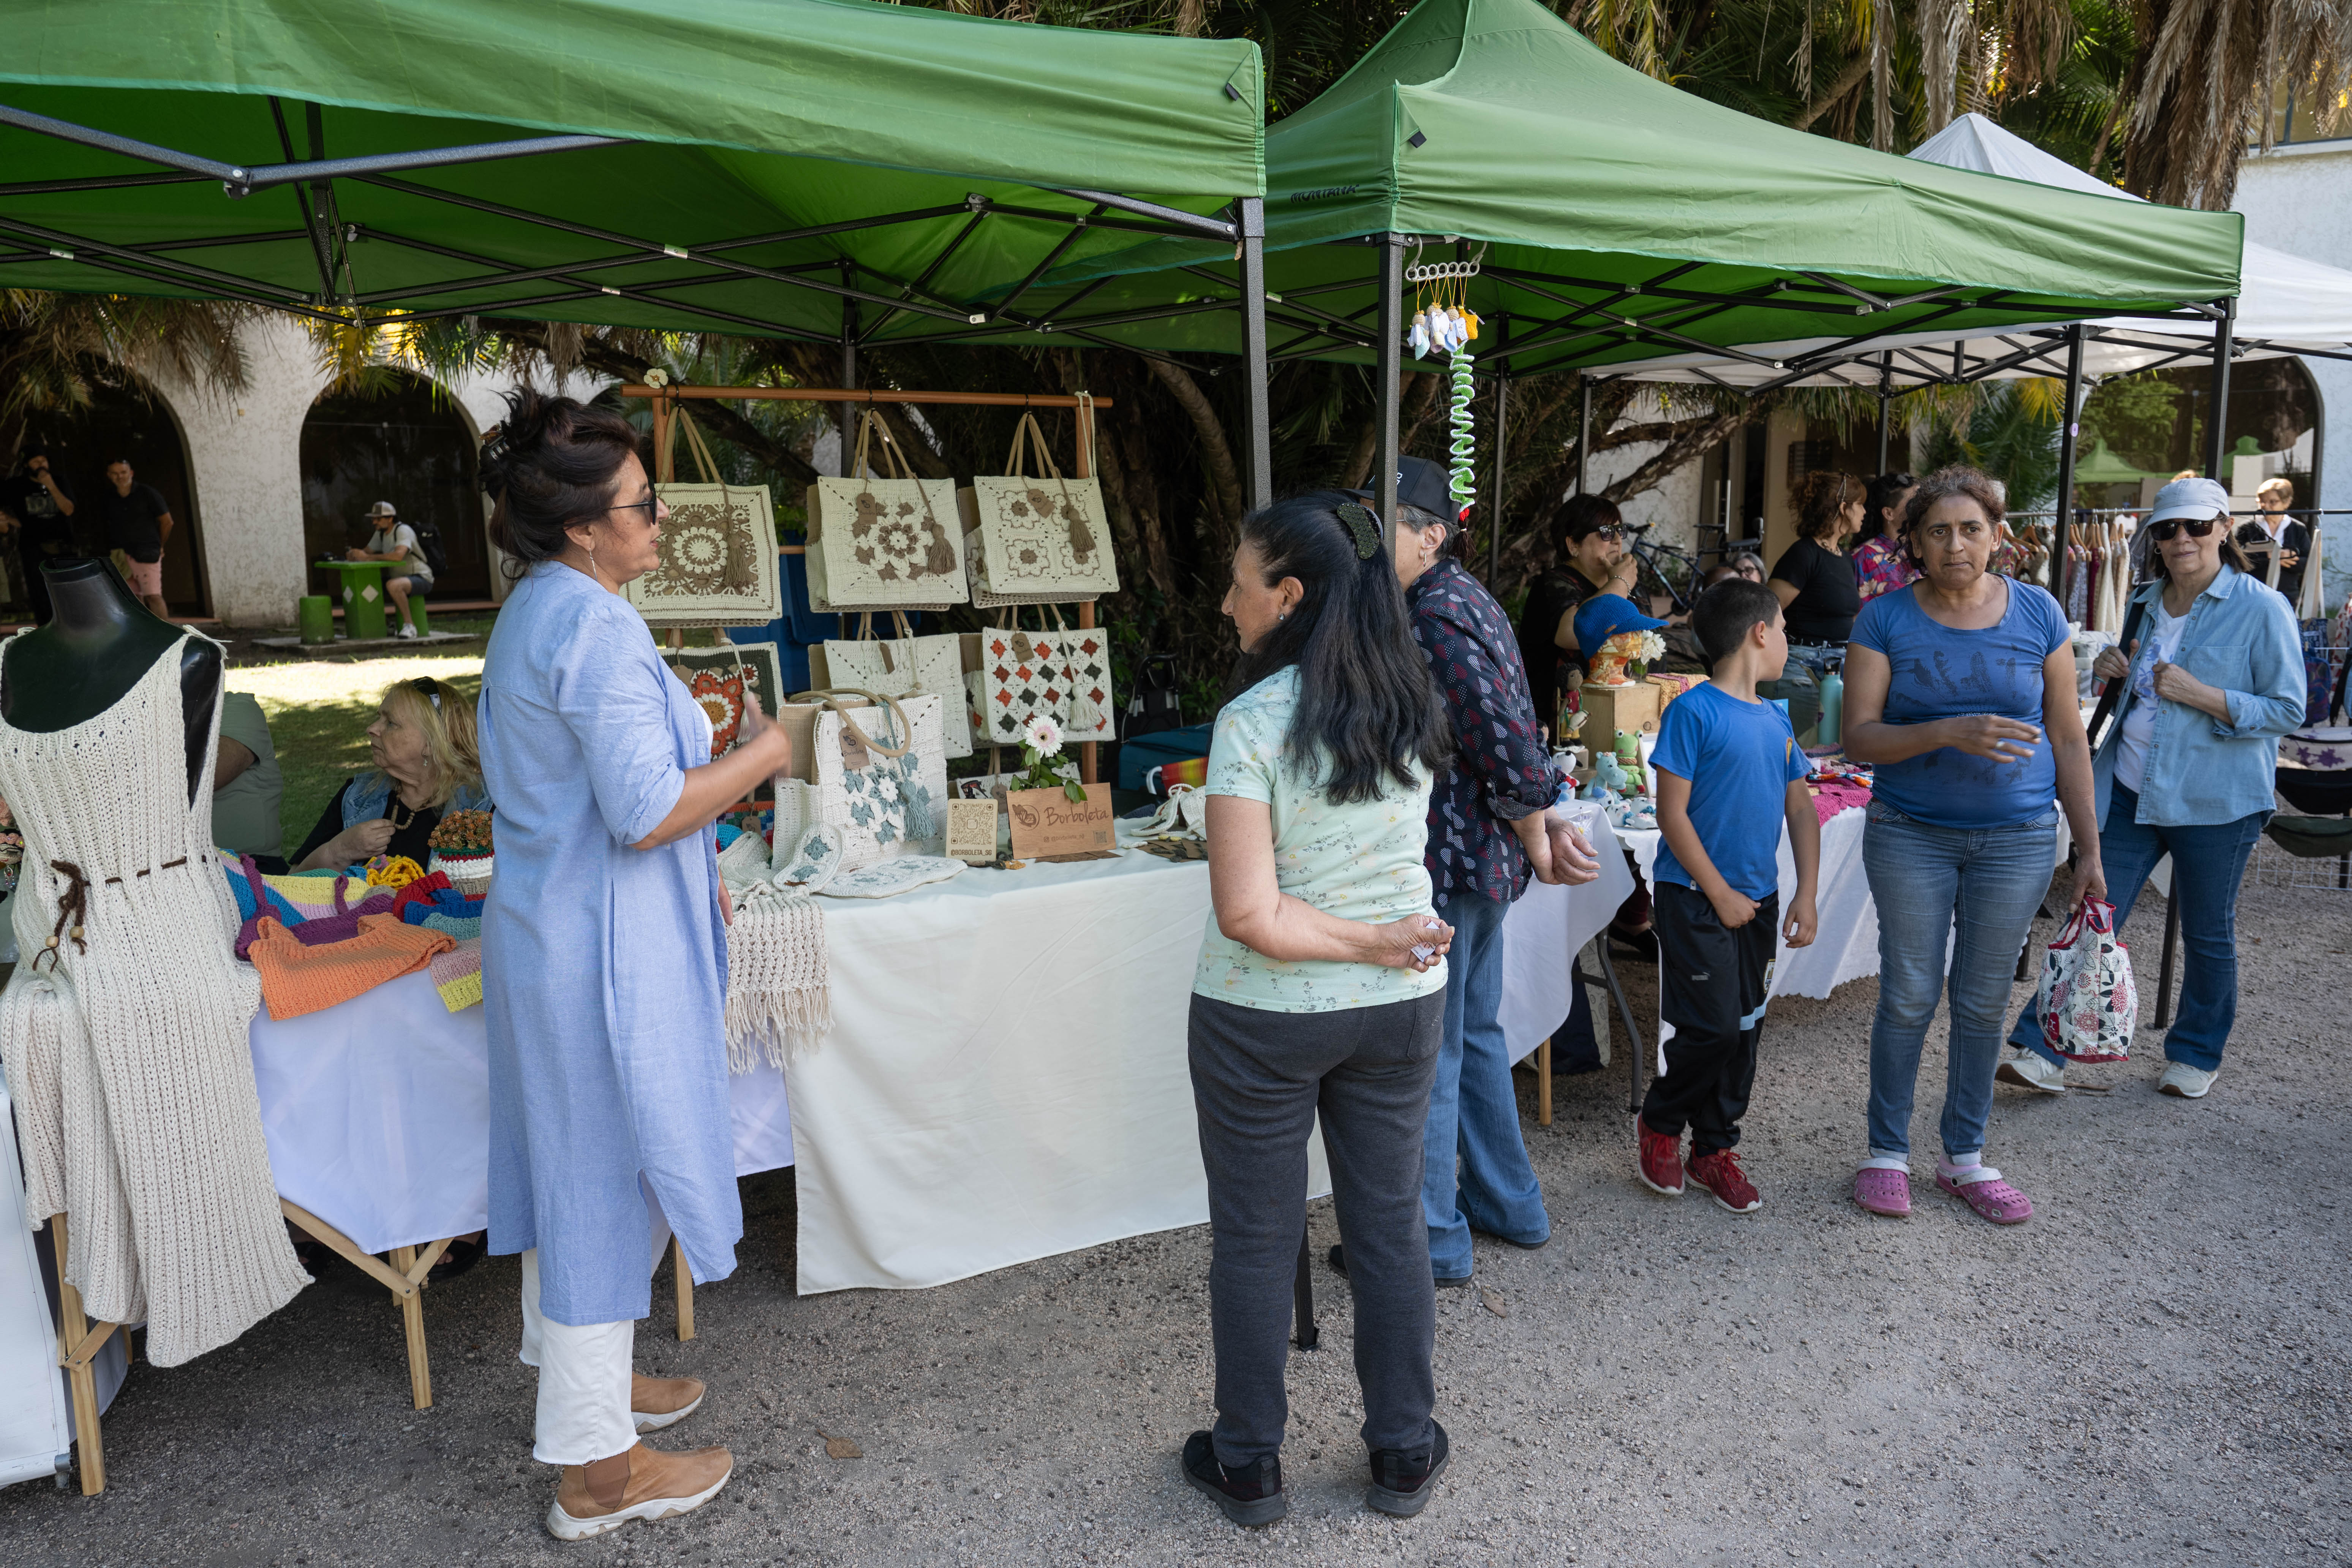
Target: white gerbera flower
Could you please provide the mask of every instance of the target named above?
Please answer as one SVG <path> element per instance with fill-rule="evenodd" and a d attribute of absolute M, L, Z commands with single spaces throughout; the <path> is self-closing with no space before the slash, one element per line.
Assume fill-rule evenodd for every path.
<path fill-rule="evenodd" d="M 1059 754 L 1063 744 L 1063 735 L 1060 726 L 1048 713 L 1034 713 L 1024 725 L 1023 731 L 1023 742 L 1044 758 Z"/>

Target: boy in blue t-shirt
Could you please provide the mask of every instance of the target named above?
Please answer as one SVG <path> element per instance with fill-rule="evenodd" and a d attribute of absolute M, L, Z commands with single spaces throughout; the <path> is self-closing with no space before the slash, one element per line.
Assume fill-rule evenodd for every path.
<path fill-rule="evenodd" d="M 1762 584 L 1730 579 L 1706 590 L 1692 611 L 1691 625 L 1713 673 L 1667 708 L 1651 761 L 1657 773 L 1658 819 L 1664 840 L 1654 867 L 1654 916 L 1660 944 L 1661 1016 L 1675 1031 L 1662 1046 L 1667 1069 L 1652 1083 L 1637 1122 L 1640 1178 L 1656 1192 L 1679 1196 L 1686 1175 L 1735 1214 L 1753 1213 L 1762 1201 L 1738 1163 L 1738 1122 L 1748 1104 L 1778 935 L 1798 948 L 1814 940 L 1819 822 L 1803 780 L 1810 767 L 1780 708 L 1756 696 L 1757 682 L 1780 677 L 1789 650 L 1778 598 Z M 1786 921 L 1779 922 L 1777 848 L 1785 819 L 1799 881 Z M 1680 1152 L 1684 1127 L 1693 1133 L 1687 1167 Z"/>

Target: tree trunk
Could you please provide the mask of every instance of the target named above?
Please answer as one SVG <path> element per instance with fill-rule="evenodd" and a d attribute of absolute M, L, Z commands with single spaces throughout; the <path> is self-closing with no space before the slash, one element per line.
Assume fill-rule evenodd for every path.
<path fill-rule="evenodd" d="M 1360 429 L 1341 470 L 1339 489 L 1374 489 L 1370 474 L 1376 456 L 1381 415 L 1377 404 Z M 1408 453 L 1427 413 L 1430 389 L 1439 378 L 1429 373 L 1405 373 L 1401 383 L 1400 438 L 1399 454 Z"/>
<path fill-rule="evenodd" d="M 1846 98 L 1861 82 L 1870 70 L 1872 56 L 1865 48 L 1841 71 L 1837 78 L 1791 121 L 1792 128 L 1802 132 Z"/>
<path fill-rule="evenodd" d="M 1628 498 L 1655 486 L 1661 479 L 1700 458 L 1747 423 L 1751 414 L 1743 406 L 1683 423 L 1683 429 L 1665 443 L 1660 451 L 1600 493 L 1607 500 L 1620 503 Z"/>
<path fill-rule="evenodd" d="M 1150 370 L 1184 409 L 1201 442 L 1214 509 L 1214 521 L 1220 539 L 1228 537 L 1244 513 L 1243 487 L 1235 458 L 1221 419 L 1189 370 L 1168 360 L 1155 357 L 1146 361 Z"/>

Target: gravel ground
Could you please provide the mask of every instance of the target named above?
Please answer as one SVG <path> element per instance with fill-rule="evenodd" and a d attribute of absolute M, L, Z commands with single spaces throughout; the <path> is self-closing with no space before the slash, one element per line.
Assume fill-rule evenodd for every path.
<path fill-rule="evenodd" d="M 1559 1079 L 1556 1124 L 1527 1129 L 1556 1223 L 1553 1244 L 1533 1254 L 1480 1243 L 1475 1287 L 1439 1296 L 1439 1413 L 1454 1440 L 1454 1466 L 1424 1516 L 1402 1524 L 1367 1513 L 1344 1281 L 1318 1267 L 1325 1348 L 1293 1359 L 1290 1519 L 1260 1532 L 1234 1529 L 1177 1479 L 1173 1452 L 1209 1415 L 1205 1228 L 1132 1239 L 925 1292 L 793 1297 L 789 1177 L 746 1183 L 747 1237 L 737 1278 L 699 1294 L 699 1339 L 678 1345 L 661 1287 L 638 1364 L 709 1379 L 711 1404 L 669 1440 L 729 1444 L 740 1458 L 731 1487 L 700 1513 L 566 1548 L 539 1530 L 553 1474 L 529 1460 L 532 1375 L 514 1361 L 516 1264 L 494 1258 L 428 1298 L 437 1405 L 408 1409 L 397 1316 L 384 1294 L 341 1267 L 236 1344 L 179 1370 L 137 1368 L 105 1425 L 111 1487 L 96 1500 L 32 1483 L 0 1491 L 0 1562 L 21 1564 L 514 1563 L 2339 1563 L 2349 1561 L 2345 1222 L 2352 1194 L 2340 1133 L 2352 1073 L 2337 983 L 2352 936 L 2352 895 L 2248 887 L 2242 909 L 2244 1002 L 2227 1071 L 2202 1103 L 2158 1098 L 2153 1037 L 2128 1065 L 2073 1070 L 2110 1093 L 1998 1094 L 1990 1155 L 2040 1206 L 2031 1225 L 1997 1230 L 1918 1181 L 1910 1221 L 1873 1220 L 1851 1205 L 1874 982 L 1773 1007 L 1745 1148 L 1767 1205 L 1753 1218 L 1650 1194 L 1634 1182 L 1622 1070 Z M 1941 1042 L 1931 1037 L 1915 1139 L 1928 1174 Z M 2134 924 L 2152 1005 L 2158 900 Z M 1626 965 L 1638 1016 L 1653 1006 L 1654 973 Z M 1318 1257 L 1336 1234 L 1327 1203 L 1312 1217 Z M 828 1458 L 825 1437 L 850 1438 L 863 1458 Z"/>

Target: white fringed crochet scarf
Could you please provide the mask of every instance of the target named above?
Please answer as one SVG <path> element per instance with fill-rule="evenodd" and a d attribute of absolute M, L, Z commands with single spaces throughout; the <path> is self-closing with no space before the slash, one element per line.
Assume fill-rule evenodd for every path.
<path fill-rule="evenodd" d="M 824 918 L 814 899 L 778 888 L 770 879 L 765 847 L 756 835 L 746 834 L 719 856 L 720 869 L 735 905 L 734 921 L 728 929 L 729 972 L 724 1016 L 730 1073 L 753 1071 L 761 1057 L 780 1069 L 794 1058 L 817 1047 L 832 1026 Z"/>

